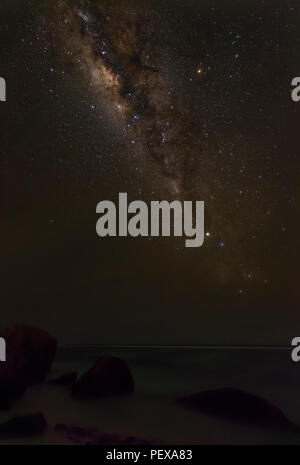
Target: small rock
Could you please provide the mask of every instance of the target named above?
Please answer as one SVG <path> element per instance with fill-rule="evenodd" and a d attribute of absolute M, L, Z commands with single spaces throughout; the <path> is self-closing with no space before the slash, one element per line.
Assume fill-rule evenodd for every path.
<path fill-rule="evenodd" d="M 132 375 L 126 363 L 121 359 L 114 357 L 102 357 L 95 363 L 93 367 L 82 376 L 75 384 L 72 392 L 74 396 L 83 399 L 96 397 L 115 394 L 127 394 L 133 392 L 134 388 L 134 383 Z"/>
<path fill-rule="evenodd" d="M 67 425 L 66 425 L 62 423 L 57 423 L 54 428 L 55 431 L 59 433 L 64 433 L 66 432 L 68 428 Z"/>
<path fill-rule="evenodd" d="M 67 439 L 73 443 L 77 444 L 92 445 L 149 445 L 153 443 L 142 438 L 138 438 L 133 436 L 123 437 L 117 434 L 111 434 L 103 432 L 101 434 L 96 428 L 90 428 L 86 429 L 81 427 L 73 426 L 67 426 L 63 424 L 57 424 L 55 427 L 55 431 L 64 435 Z"/>

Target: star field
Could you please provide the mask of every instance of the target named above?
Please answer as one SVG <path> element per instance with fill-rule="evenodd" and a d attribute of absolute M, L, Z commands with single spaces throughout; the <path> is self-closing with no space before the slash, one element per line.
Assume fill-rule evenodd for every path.
<path fill-rule="evenodd" d="M 133 3 L 125 10 L 120 9 L 118 2 L 98 2 L 60 2 L 59 7 L 66 28 L 58 27 L 64 44 L 63 55 L 72 58 L 74 78 L 84 81 L 95 97 L 87 100 L 86 107 L 103 121 L 103 111 L 111 136 L 113 127 L 130 147 L 136 172 L 131 180 L 135 186 L 142 186 L 155 178 L 154 194 L 161 195 L 159 187 L 167 188 L 170 198 L 200 198 L 206 200 L 207 216 L 207 248 L 219 250 L 216 254 L 222 263 L 220 277 L 226 280 L 233 272 L 240 275 L 241 283 L 246 290 L 248 281 L 257 280 L 265 284 L 270 283 L 268 273 L 253 252 L 265 238 L 265 234 L 283 205 L 291 212 L 295 206 L 295 192 L 287 182 L 289 167 L 295 160 L 293 153 L 286 153 L 284 162 L 281 157 L 277 131 L 281 123 L 281 114 L 289 111 L 287 59 L 283 45 L 296 34 L 295 4 L 274 7 L 271 12 L 261 1 L 233 13 L 230 7 L 207 6 L 199 12 L 197 2 L 190 8 L 175 8 L 170 1 L 156 9 L 156 5 L 145 2 L 141 7 Z M 287 227 L 284 221 L 275 227 L 271 241 L 282 241 Z M 278 95 L 278 89 L 282 88 L 286 76 L 287 92 Z M 145 158 L 153 161 L 153 168 L 144 162 Z M 238 249 L 239 259 L 234 258 Z"/>
<path fill-rule="evenodd" d="M 78 221 L 76 206 L 81 215 L 85 237 L 89 237 L 94 226 L 94 207 L 99 200 L 116 198 L 119 192 L 128 192 L 131 199 L 154 200 L 204 200 L 206 231 L 204 247 L 191 253 L 185 250 L 177 238 L 168 242 L 146 239 L 139 244 L 141 256 L 147 257 L 143 270 L 146 282 L 153 281 L 157 271 L 166 279 L 164 294 L 169 305 L 181 287 L 197 307 L 223 296 L 226 308 L 244 302 L 252 309 L 258 301 L 269 309 L 277 299 L 278 292 L 285 303 L 297 293 L 296 277 L 299 263 L 295 250 L 297 241 L 299 180 L 298 144 L 299 106 L 292 102 L 290 96 L 290 80 L 299 74 L 300 10 L 297 0 L 251 1 L 190 1 L 169 0 L 157 1 L 55 0 L 46 6 L 36 1 L 29 2 L 28 13 L 16 26 L 15 49 L 19 59 L 6 58 L 11 68 L 17 70 L 16 63 L 20 62 L 25 78 L 23 91 L 24 105 L 34 107 L 29 116 L 37 129 L 35 143 L 26 124 L 22 126 L 26 148 L 23 163 L 34 190 L 43 193 L 29 198 L 39 211 L 43 198 L 47 204 L 42 240 L 47 240 Z M 113 262 L 106 265 L 104 276 L 114 274 Z M 9 172 L 13 157 L 3 163 Z M 22 153 L 22 146 L 16 146 L 14 153 Z M 50 179 L 53 185 L 43 194 Z M 45 173 L 44 185 L 41 180 L 41 172 Z M 84 224 L 85 214 L 90 215 Z"/>

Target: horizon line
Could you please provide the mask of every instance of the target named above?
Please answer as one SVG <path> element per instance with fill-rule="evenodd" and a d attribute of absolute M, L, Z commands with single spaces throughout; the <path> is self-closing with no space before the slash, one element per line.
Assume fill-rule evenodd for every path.
<path fill-rule="evenodd" d="M 148 344 L 62 344 L 58 345 L 58 349 L 72 349 L 87 348 L 91 349 L 94 348 L 125 349 L 272 349 L 276 350 L 289 349 L 292 347 L 288 345 L 274 344 L 208 344 L 202 344 L 198 345 L 186 344 L 175 345 L 153 344 L 154 345 Z"/>

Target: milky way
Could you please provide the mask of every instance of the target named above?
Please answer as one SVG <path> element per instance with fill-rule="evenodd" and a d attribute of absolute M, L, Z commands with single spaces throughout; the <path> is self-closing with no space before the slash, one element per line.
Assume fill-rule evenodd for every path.
<path fill-rule="evenodd" d="M 84 66 L 84 71 L 89 77 L 112 113 L 118 114 L 112 116 L 119 124 L 123 124 L 123 131 L 131 144 L 144 152 L 160 169 L 174 194 L 181 194 L 192 189 L 196 171 L 199 165 L 202 150 L 197 126 L 185 115 L 176 109 L 176 98 L 170 89 L 171 85 L 164 71 L 163 56 L 154 32 L 153 20 L 147 12 L 128 9 L 122 11 L 118 8 L 105 6 L 105 2 L 98 2 L 92 6 L 80 1 L 67 7 L 66 16 L 68 40 L 76 44 L 79 49 L 74 55 Z"/>

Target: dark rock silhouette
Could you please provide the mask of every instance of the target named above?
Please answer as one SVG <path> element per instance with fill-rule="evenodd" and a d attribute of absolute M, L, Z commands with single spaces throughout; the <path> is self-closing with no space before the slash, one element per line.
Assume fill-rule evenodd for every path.
<path fill-rule="evenodd" d="M 134 382 L 130 371 L 126 363 L 121 359 L 114 357 L 102 357 L 95 363 L 93 367 L 82 376 L 75 384 L 72 391 L 73 395 L 79 398 L 83 399 L 115 394 L 122 394 L 131 393 L 134 389 Z"/>
<path fill-rule="evenodd" d="M 47 427 L 47 423 L 44 415 L 40 413 L 30 415 L 15 417 L 6 422 L 0 424 L 0 438 L 15 437 L 19 437 L 35 435 L 43 433 Z"/>
<path fill-rule="evenodd" d="M 50 368 L 56 353 L 57 343 L 56 339 L 45 331 L 31 326 L 19 325 L 15 325 L 2 332 L 1 336 L 5 338 L 6 344 L 6 362 L 0 363 L 0 406 L 4 407 L 8 406 L 10 402 L 22 394 L 28 386 L 42 382 Z"/>
<path fill-rule="evenodd" d="M 186 407 L 203 413 L 225 418 L 231 421 L 256 425 L 256 426 L 269 427 L 297 432 L 299 428 L 291 422 L 283 413 L 280 409 L 265 399 L 242 390 L 228 387 L 219 389 L 203 391 L 184 398 L 178 399 L 177 402 Z"/>
<path fill-rule="evenodd" d="M 59 377 L 49 380 L 49 382 L 47 383 L 60 386 L 69 386 L 75 383 L 78 375 L 77 372 L 69 372 L 71 373 L 67 373 Z"/>

